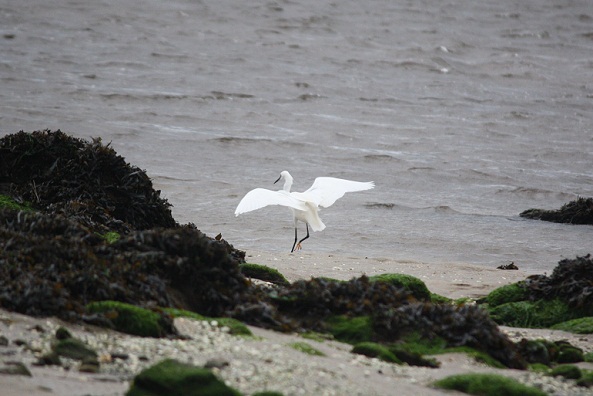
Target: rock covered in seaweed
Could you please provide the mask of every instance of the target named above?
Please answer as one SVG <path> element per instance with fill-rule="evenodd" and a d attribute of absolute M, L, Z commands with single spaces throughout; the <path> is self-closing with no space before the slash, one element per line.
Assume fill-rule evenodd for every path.
<path fill-rule="evenodd" d="M 170 205 L 153 187 L 151 180 L 144 171 L 129 164 L 108 145 L 103 145 L 99 138 L 89 142 L 72 137 L 60 131 L 45 130 L 28 133 L 23 132 L 7 135 L 0 139 L 0 184 L 7 185 L 12 194 L 30 202 L 37 208 L 49 213 L 62 213 L 71 218 L 76 217 L 79 222 L 96 231 L 104 232 L 106 228 L 123 232 L 127 232 L 133 229 L 147 229 L 157 227 L 174 227 L 176 223 L 171 214 Z"/>
<path fill-rule="evenodd" d="M 593 225 L 593 198 L 589 198 L 579 197 L 579 198 L 564 205 L 558 210 L 529 209 L 520 213 L 521 217 L 559 223 L 584 224 Z"/>
<path fill-rule="evenodd" d="M 590 254 L 583 257 L 577 257 L 574 259 L 562 259 L 555 268 L 550 276 L 541 275 L 530 277 L 525 283 L 527 291 L 531 300 L 543 299 L 550 300 L 558 298 L 567 303 L 571 308 L 583 311 L 584 314 L 593 315 L 593 261 Z"/>
<path fill-rule="evenodd" d="M 207 236 L 191 226 L 140 231 L 131 234 L 111 244 L 82 225 L 63 216 L 3 209 L 0 213 L 0 307 L 34 316 L 55 315 L 68 320 L 76 320 L 85 312 L 85 305 L 93 301 L 114 300 L 142 306 L 185 307 L 206 314 L 219 315 L 240 302 L 247 289 L 248 282 L 240 272 L 237 261 L 232 258 L 224 244 Z"/>

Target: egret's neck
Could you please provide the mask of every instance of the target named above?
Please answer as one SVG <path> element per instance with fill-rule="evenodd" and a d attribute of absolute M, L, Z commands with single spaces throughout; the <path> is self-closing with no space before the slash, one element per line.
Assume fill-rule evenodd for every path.
<path fill-rule="evenodd" d="M 283 190 L 287 192 L 290 192 L 293 181 L 293 179 L 290 175 L 286 175 L 284 176 L 285 180 Z"/>

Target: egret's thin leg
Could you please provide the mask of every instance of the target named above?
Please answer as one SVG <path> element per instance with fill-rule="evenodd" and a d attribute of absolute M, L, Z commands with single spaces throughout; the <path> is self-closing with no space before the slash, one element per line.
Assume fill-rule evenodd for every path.
<path fill-rule="evenodd" d="M 294 252 L 295 247 L 297 243 L 297 228 L 295 223 L 295 237 L 292 249 L 291 248 L 291 253 Z"/>
<path fill-rule="evenodd" d="M 302 242 L 308 238 L 309 238 L 309 234 L 308 223 L 304 223 L 306 224 L 307 235 L 304 238 L 300 240 L 296 246 L 296 249 L 299 250 L 302 248 L 301 245 Z"/>

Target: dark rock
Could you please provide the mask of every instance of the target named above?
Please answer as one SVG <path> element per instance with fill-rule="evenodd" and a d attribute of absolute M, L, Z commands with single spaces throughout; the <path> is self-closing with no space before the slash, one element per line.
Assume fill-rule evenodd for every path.
<path fill-rule="evenodd" d="M 61 361 L 59 355 L 55 352 L 51 352 L 41 356 L 34 364 L 35 365 L 40 366 L 55 365 L 59 366 L 61 365 Z"/>
<path fill-rule="evenodd" d="M 587 198 L 579 197 L 579 198 L 564 205 L 558 210 L 529 209 L 521 213 L 520 216 L 525 218 L 536 219 L 559 223 L 584 224 L 593 225 L 593 198 Z"/>
<path fill-rule="evenodd" d="M 37 208 L 56 213 L 64 213 L 71 217 L 76 217 L 80 223 L 96 231 L 104 231 L 106 226 L 111 230 L 127 232 L 133 229 L 146 229 L 156 227 L 172 227 L 176 225 L 169 208 L 170 204 L 160 196 L 160 192 L 154 190 L 150 179 L 143 170 L 130 165 L 108 145 L 104 146 L 99 138 L 89 142 L 69 136 L 58 130 L 54 132 L 47 130 L 30 133 L 21 132 L 0 138 L 0 181 L 11 184 L 15 195 L 34 204 Z"/>
<path fill-rule="evenodd" d="M 21 362 L 5 362 L 4 366 L 0 367 L 0 374 L 29 376 L 30 378 L 32 375 L 28 368 Z"/>
<path fill-rule="evenodd" d="M 498 267 L 497 268 L 497 269 L 506 270 L 516 270 L 520 269 L 513 263 L 515 262 L 512 262 L 506 265 L 502 265 Z"/>
<path fill-rule="evenodd" d="M 79 369 L 80 372 L 93 373 L 99 373 L 100 371 L 100 364 L 96 357 L 87 357 L 83 359 L 82 360 Z"/>
<path fill-rule="evenodd" d="M 60 340 L 56 342 L 53 346 L 53 351 L 57 354 L 61 356 L 77 360 L 82 360 L 86 358 L 97 358 L 97 353 L 93 350 L 89 348 L 86 344 L 79 340 L 74 338 L 67 338 L 69 339 Z"/>
<path fill-rule="evenodd" d="M 125 353 L 121 353 L 115 352 L 110 354 L 112 359 L 116 359 L 125 360 L 129 359 L 129 354 Z"/>
<path fill-rule="evenodd" d="M 543 299 L 550 300 L 558 298 L 566 302 L 572 309 L 574 313 L 574 317 L 593 316 L 593 261 L 590 255 L 587 256 L 561 260 L 555 268 L 550 276 L 541 275 L 529 278 L 525 283 L 530 300 L 534 300 Z"/>
<path fill-rule="evenodd" d="M 221 369 L 230 365 L 229 361 L 225 359 L 219 358 L 212 358 L 214 359 L 210 359 L 204 364 L 204 368 L 210 369 L 212 368 L 216 368 Z"/>
<path fill-rule="evenodd" d="M 72 337 L 71 333 L 65 328 L 63 327 L 59 327 L 56 331 L 56 332 L 55 336 L 57 340 L 64 340 Z"/>
<path fill-rule="evenodd" d="M 9 341 L 8 338 L 2 335 L 1 337 L 0 335 L 0 346 L 7 346 L 9 345 Z"/>

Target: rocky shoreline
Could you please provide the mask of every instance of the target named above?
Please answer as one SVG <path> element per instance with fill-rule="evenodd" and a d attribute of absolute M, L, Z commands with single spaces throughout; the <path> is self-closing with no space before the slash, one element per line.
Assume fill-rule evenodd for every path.
<path fill-rule="evenodd" d="M 433 386 L 435 380 L 469 372 L 503 373 L 533 387 L 533 394 L 591 394 L 586 385 L 592 366 L 582 357 L 592 355 L 588 336 L 551 331 L 539 337 L 556 339 L 529 343 L 530 330 L 501 329 L 498 325 L 514 315 L 531 315 L 545 305 L 563 318 L 541 319 L 553 323 L 577 319 L 587 326 L 592 295 L 586 285 L 593 264 L 589 256 L 561 262 L 552 276 L 534 276 L 519 282 L 520 275 L 452 265 L 444 271 L 465 283 L 441 281 L 442 294 L 436 294 L 423 283 L 431 278 L 425 266 L 417 274 L 410 265 L 385 259 L 376 266 L 389 269 L 368 275 L 368 262 L 355 272 L 342 271 L 367 259 L 309 256 L 310 273 L 290 273 L 295 255 L 286 256 L 273 264 L 258 255 L 257 266 L 245 263 L 246 255 L 221 238 L 204 236 L 193 224 L 179 225 L 143 170 L 132 166 L 98 140 L 86 142 L 56 131 L 11 134 L 0 139 L 0 181 L 3 203 L 0 213 L 0 290 L 0 336 L 4 337 L 2 378 L 16 394 L 46 392 L 77 394 L 88 384 L 90 394 L 145 394 L 135 389 L 144 370 L 166 359 L 208 369 L 198 375 L 214 373 L 230 387 L 246 395 L 270 391 L 285 395 L 389 394 L 396 385 L 400 394 L 443 394 Z M 566 361 L 577 365 L 582 386 L 549 375 L 564 345 L 553 342 L 570 339 L 569 348 L 581 354 Z M 65 338 L 87 352 L 70 354 L 57 350 Z M 470 297 L 483 296 L 500 285 L 509 285 L 479 306 Z M 233 326 L 238 320 L 253 326 L 237 335 Z M 282 277 L 276 284 L 255 282 L 248 277 L 272 280 L 267 275 Z M 547 360 L 542 360 L 528 348 L 546 348 Z M 454 288 L 463 285 L 462 300 L 452 300 Z M 337 268 L 329 277 L 322 271 Z M 548 366 L 532 369 L 541 362 Z M 398 263 L 402 273 L 394 273 Z"/>
<path fill-rule="evenodd" d="M 49 394 L 72 395 L 86 394 L 101 395 L 122 395 L 128 390 L 133 379 L 140 371 L 164 359 L 173 358 L 199 366 L 207 365 L 230 386 L 247 395 L 266 390 L 279 392 L 284 395 L 376 395 L 389 394 L 395 387 L 401 395 L 438 395 L 447 393 L 430 387 L 433 381 L 450 375 L 469 372 L 500 373 L 541 389 L 551 395 L 592 395 L 591 389 L 576 386 L 575 381 L 551 377 L 543 374 L 518 370 L 498 369 L 477 362 L 466 354 L 454 353 L 435 356 L 442 364 L 440 369 L 394 365 L 375 358 L 352 354 L 350 345 L 328 340 L 320 342 L 292 334 L 284 334 L 252 327 L 255 337 L 241 337 L 230 335 L 227 330 L 215 324 L 183 318 L 175 319 L 175 326 L 187 339 L 171 339 L 136 337 L 89 325 L 74 325 L 55 318 L 34 318 L 1 310 L 0 315 L 0 332 L 9 343 L 0 347 L 4 367 L 10 362 L 21 362 L 31 371 L 32 377 L 0 374 L 9 395 L 29 394 L 33 396 Z M 55 332 L 61 327 L 66 327 L 72 334 L 98 353 L 101 366 L 100 373 L 79 372 L 80 362 L 66 358 L 60 366 L 36 366 L 37 359 L 50 351 Z M 566 340 L 591 352 L 592 337 L 557 331 L 528 329 L 504 328 L 503 331 L 516 340 L 523 338 L 541 338 L 551 340 Z M 294 342 L 305 342 L 325 355 L 312 356 L 291 347 Z M 579 363 L 579 367 L 593 369 L 592 363 Z"/>

